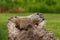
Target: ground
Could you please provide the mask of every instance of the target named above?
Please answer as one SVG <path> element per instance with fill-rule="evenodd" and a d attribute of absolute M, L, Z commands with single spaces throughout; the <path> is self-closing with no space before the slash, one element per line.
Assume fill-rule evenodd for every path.
<path fill-rule="evenodd" d="M 45 29 L 52 30 L 55 36 L 59 38 L 60 38 L 60 14 L 51 13 L 47 14 L 49 13 L 45 13 L 43 14 L 46 19 L 47 22 L 45 26 Z M 9 14 L 11 13 L 7 14 L 8 13 L 4 14 L 0 14 L 0 40 L 8 40 L 8 32 L 7 27 L 8 19 L 12 16 L 24 16 L 32 14 L 33 13 L 19 13 L 13 14 L 15 13 L 11 14 L 13 13 Z"/>

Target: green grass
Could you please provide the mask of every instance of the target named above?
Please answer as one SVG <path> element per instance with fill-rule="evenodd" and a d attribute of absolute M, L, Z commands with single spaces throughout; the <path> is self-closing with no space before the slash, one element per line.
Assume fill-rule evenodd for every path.
<path fill-rule="evenodd" d="M 55 36 L 60 38 L 60 14 L 51 14 L 53 13 L 49 14 L 47 13 L 42 15 L 46 16 L 45 17 L 47 22 L 45 26 L 46 29 L 52 30 Z M 33 13 L 17 13 L 15 14 L 0 14 L 0 40 L 8 40 L 8 32 L 7 27 L 8 19 L 12 16 L 24 16 L 32 14 Z"/>

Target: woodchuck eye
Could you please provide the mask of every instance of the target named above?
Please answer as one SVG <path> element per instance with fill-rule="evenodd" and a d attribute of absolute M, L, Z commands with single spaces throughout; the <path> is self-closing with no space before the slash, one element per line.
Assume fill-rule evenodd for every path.
<path fill-rule="evenodd" d="M 21 28 L 18 26 L 15 27 L 21 31 L 26 30 L 28 29 L 25 28 Z"/>
<path fill-rule="evenodd" d="M 28 24 L 30 25 L 26 25 L 28 26 L 23 29 L 26 31 L 27 31 L 32 28 L 32 25 Z"/>
<path fill-rule="evenodd" d="M 17 24 L 16 27 L 16 28 L 20 30 L 20 28 Z"/>
<path fill-rule="evenodd" d="M 35 24 L 38 26 L 38 23 Z"/>
<path fill-rule="evenodd" d="M 27 27 L 28 28 L 32 28 L 32 25 L 29 24 Z"/>
<path fill-rule="evenodd" d="M 26 30 L 28 29 L 20 28 L 20 31 Z"/>
<path fill-rule="evenodd" d="M 18 25 L 15 27 L 21 31 L 25 30 L 25 28 L 20 28 Z"/>
<path fill-rule="evenodd" d="M 30 25 L 25 26 L 27 27 L 21 28 L 17 25 L 16 28 L 20 30 L 21 31 L 26 30 L 24 31 L 28 31 L 28 29 L 32 28 L 32 25 L 28 24 Z"/>

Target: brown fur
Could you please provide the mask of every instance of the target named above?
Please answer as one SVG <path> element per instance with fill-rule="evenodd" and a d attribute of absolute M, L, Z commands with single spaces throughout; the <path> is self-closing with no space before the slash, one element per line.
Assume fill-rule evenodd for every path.
<path fill-rule="evenodd" d="M 42 18 L 40 18 L 40 15 L 34 14 L 33 15 L 24 17 L 15 16 L 10 18 L 8 25 L 9 38 L 9 39 L 13 40 L 17 39 L 18 40 L 19 37 L 19 40 L 22 39 L 20 40 L 24 40 L 21 38 L 25 38 L 23 37 L 20 36 L 26 35 L 24 36 L 27 38 L 28 35 L 30 40 L 29 32 L 30 33 L 33 33 L 34 27 L 37 27 L 39 25 L 39 21 L 40 23 Z M 34 34 L 30 34 L 32 35 Z M 26 40 L 27 40 L 28 39 L 26 39 Z"/>
<path fill-rule="evenodd" d="M 7 40 L 55 40 L 55 38 L 52 32 L 44 29 L 43 27 L 45 23 L 44 17 L 40 14 L 33 14 L 33 15 L 25 17 L 14 16 L 10 18 L 9 22 L 8 23 L 8 32 L 9 34 L 8 35 L 9 39 Z"/>

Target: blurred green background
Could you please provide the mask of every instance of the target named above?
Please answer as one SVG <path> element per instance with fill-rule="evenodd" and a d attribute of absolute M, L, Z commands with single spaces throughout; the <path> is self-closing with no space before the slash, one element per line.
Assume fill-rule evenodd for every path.
<path fill-rule="evenodd" d="M 45 12 L 50 13 L 59 13 L 60 11 L 60 0 L 0 0 L 0 9 L 1 11 L 0 12 L 16 12 L 14 13 L 19 12 L 42 12 L 47 13 Z"/>
<path fill-rule="evenodd" d="M 0 40 L 8 40 L 8 30 L 7 26 L 8 20 L 11 16 L 25 16 L 35 13 L 33 12 L 38 12 L 43 13 L 44 16 L 47 22 L 44 28 L 48 30 L 52 30 L 55 36 L 59 38 L 60 38 L 60 0 L 0 0 Z"/>

